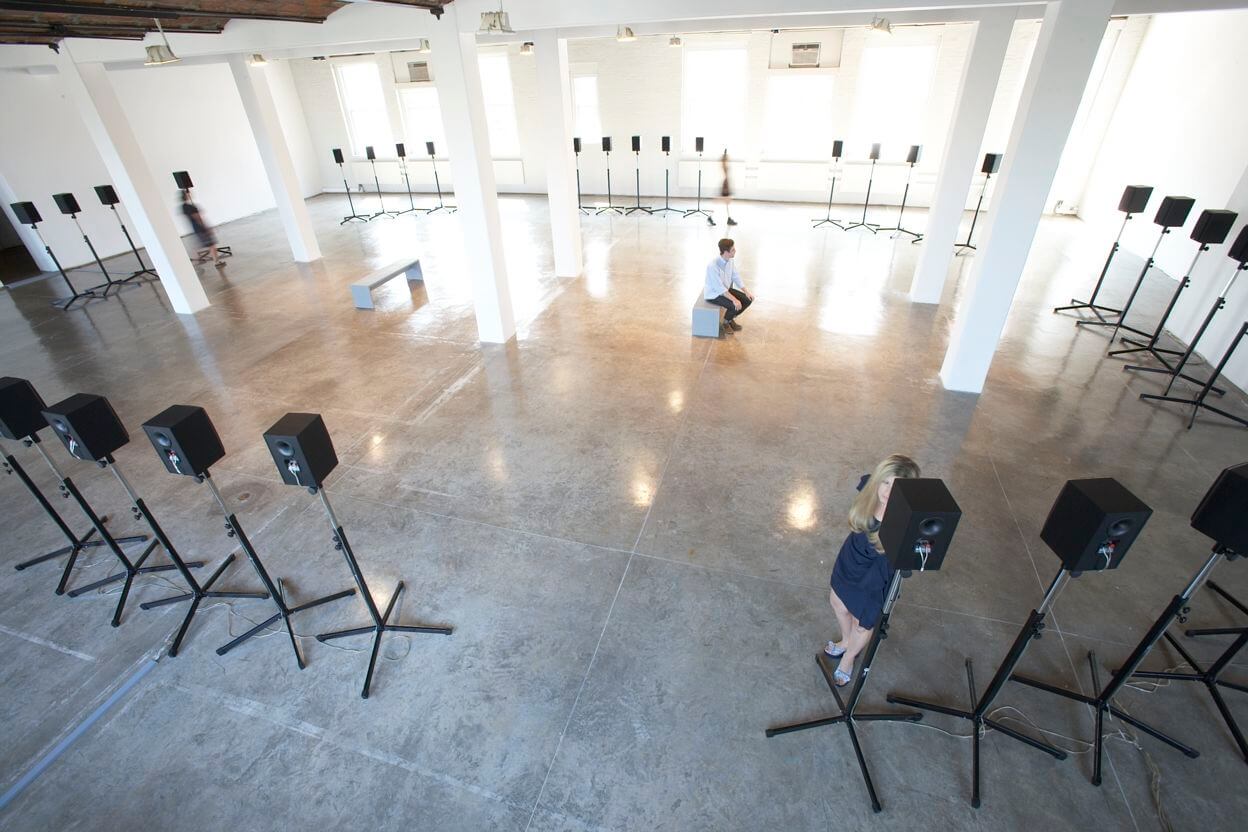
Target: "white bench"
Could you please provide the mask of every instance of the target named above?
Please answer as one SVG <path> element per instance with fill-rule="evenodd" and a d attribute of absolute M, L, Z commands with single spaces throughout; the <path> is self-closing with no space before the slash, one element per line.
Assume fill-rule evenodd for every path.
<path fill-rule="evenodd" d="M 722 307 L 711 303 L 704 298 L 700 291 L 692 309 L 692 332 L 693 336 L 719 338 L 722 320 L 726 310 Z"/>
<path fill-rule="evenodd" d="M 362 309 L 373 309 L 372 291 L 385 283 L 401 274 L 405 275 L 408 281 L 423 281 L 423 274 L 419 260 L 410 261 L 402 260 L 375 271 L 350 286 L 351 293 L 355 307 Z"/>

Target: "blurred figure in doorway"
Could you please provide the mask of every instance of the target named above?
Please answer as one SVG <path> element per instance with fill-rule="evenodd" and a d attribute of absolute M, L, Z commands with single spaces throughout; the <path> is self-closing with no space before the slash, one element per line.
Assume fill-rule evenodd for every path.
<path fill-rule="evenodd" d="M 732 194 L 730 182 L 730 174 L 728 150 L 725 148 L 721 157 L 721 164 L 723 176 L 723 182 L 720 195 L 724 202 L 725 211 L 727 218 L 727 225 L 734 226 L 738 224 L 731 216 L 731 200 Z M 708 224 L 714 226 L 715 224 L 713 217 L 708 216 Z"/>
<path fill-rule="evenodd" d="M 186 189 L 181 192 L 182 200 L 182 211 L 187 218 L 196 237 L 199 247 L 198 255 L 201 260 L 208 256 L 216 267 L 220 269 L 225 265 L 219 254 L 217 239 L 212 229 L 206 224 L 198 207 L 191 199 L 190 190 Z"/>

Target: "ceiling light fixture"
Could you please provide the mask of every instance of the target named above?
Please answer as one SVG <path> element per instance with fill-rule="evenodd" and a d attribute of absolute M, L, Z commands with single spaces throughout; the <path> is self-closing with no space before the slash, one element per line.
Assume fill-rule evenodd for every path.
<path fill-rule="evenodd" d="M 267 65 L 267 61 L 262 54 L 256 53 L 251 55 L 249 62 L 252 67 L 262 67 Z"/>
<path fill-rule="evenodd" d="M 147 59 L 143 65 L 147 66 L 158 66 L 173 63 L 180 61 L 170 48 L 162 27 L 159 20 L 154 18 L 154 21 L 164 43 L 146 47 Z"/>
<path fill-rule="evenodd" d="M 429 53 L 431 49 L 429 40 L 425 38 L 420 38 L 414 51 L 418 53 Z"/>
<path fill-rule="evenodd" d="M 892 28 L 887 18 L 881 17 L 874 17 L 870 27 L 873 31 L 891 35 L 892 33 Z"/>
<path fill-rule="evenodd" d="M 496 12 L 481 12 L 481 23 L 477 34 L 515 34 L 510 24 L 509 16 L 503 9 L 502 0 L 500 0 L 500 9 Z"/>
<path fill-rule="evenodd" d="M 683 43 L 681 37 L 674 35 L 669 38 L 669 47 L 679 47 L 683 46 Z"/>
<path fill-rule="evenodd" d="M 617 31 L 616 40 L 619 42 L 632 42 L 637 40 L 636 36 L 631 28 L 627 26 L 618 26 Z"/>
<path fill-rule="evenodd" d="M 534 42 L 523 42 L 520 48 L 520 55 L 525 56 L 530 56 L 534 54 Z"/>

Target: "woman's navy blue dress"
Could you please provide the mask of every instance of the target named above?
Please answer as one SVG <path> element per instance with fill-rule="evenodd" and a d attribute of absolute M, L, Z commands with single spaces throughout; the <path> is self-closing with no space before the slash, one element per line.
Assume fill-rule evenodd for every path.
<path fill-rule="evenodd" d="M 863 628 L 872 629 L 880 618 L 893 571 L 887 558 L 874 550 L 865 533 L 852 532 L 846 538 L 838 554 L 830 580 L 831 587 L 838 597 Z"/>

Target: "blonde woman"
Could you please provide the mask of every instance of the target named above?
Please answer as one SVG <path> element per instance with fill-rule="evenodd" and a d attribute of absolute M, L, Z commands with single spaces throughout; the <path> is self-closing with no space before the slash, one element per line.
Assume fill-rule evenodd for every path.
<path fill-rule="evenodd" d="M 864 476 L 858 487 L 859 492 L 850 509 L 848 518 L 851 531 L 842 545 L 831 576 L 830 602 L 840 626 L 841 640 L 828 642 L 823 650 L 828 656 L 841 659 L 833 677 L 838 686 L 845 686 L 852 680 L 855 658 L 867 645 L 880 618 L 893 571 L 886 557 L 878 535 L 893 483 L 898 478 L 916 478 L 920 476 L 919 466 L 908 457 L 895 454 L 884 459 L 869 476 Z"/>

